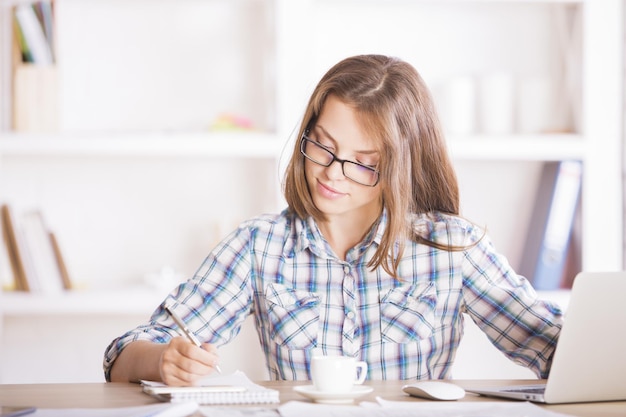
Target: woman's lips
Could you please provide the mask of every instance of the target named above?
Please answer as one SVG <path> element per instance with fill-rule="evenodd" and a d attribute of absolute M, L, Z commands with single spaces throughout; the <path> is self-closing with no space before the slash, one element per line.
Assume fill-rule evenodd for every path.
<path fill-rule="evenodd" d="M 318 181 L 318 191 L 320 194 L 322 196 L 329 199 L 337 199 L 342 197 L 346 194 L 338 191 Z"/>

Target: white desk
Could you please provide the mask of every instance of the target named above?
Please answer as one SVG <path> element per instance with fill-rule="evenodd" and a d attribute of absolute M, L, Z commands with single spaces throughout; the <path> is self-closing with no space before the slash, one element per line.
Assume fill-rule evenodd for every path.
<path fill-rule="evenodd" d="M 124 407 L 156 403 L 156 400 L 142 392 L 140 385 L 127 383 L 88 383 L 86 384 L 8 384 L 0 385 L 0 404 L 18 406 L 35 406 L 41 408 L 95 408 Z M 542 406 L 550 410 L 580 417 L 626 417 L 626 401 L 618 402 L 586 403 Z M 406 381 L 372 381 L 365 384 L 374 387 L 374 391 L 360 400 L 374 401 L 376 396 L 395 401 L 426 401 L 406 396 L 400 388 Z M 260 384 L 279 390 L 282 403 L 293 400 L 308 401 L 291 389 L 296 385 L 303 385 L 311 382 L 271 381 L 265 381 Z M 493 385 L 495 381 L 479 380 L 460 380 L 454 381 L 465 388 L 489 385 Z M 479 401 L 500 401 L 470 394 L 460 401 L 474 402 Z M 523 380 L 514 380 L 508 381 L 498 380 L 497 383 L 516 384 L 524 384 L 530 382 Z"/>

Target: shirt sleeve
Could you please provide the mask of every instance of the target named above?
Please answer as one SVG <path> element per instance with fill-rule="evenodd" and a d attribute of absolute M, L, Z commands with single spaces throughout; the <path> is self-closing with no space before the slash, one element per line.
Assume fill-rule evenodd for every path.
<path fill-rule="evenodd" d="M 464 252 L 463 267 L 463 295 L 466 312 L 497 348 L 513 361 L 532 370 L 539 378 L 546 378 L 549 372 L 553 355 L 563 322 L 563 314 L 560 308 L 554 304 L 539 299 L 537 294 L 527 279 L 516 274 L 504 257 L 496 252 L 487 236 L 483 236 Z"/>
<path fill-rule="evenodd" d="M 112 365 L 123 349 L 133 341 L 144 340 L 159 343 L 168 343 L 171 338 L 181 335 L 175 323 L 163 308 L 166 300 L 200 341 L 218 345 L 223 345 L 237 335 L 243 322 L 251 309 L 252 291 L 250 287 L 250 234 L 247 228 L 240 228 L 229 236 L 214 249 L 206 258 L 192 278 L 181 284 L 170 293 L 164 301 L 153 313 L 149 321 L 113 340 L 106 349 L 103 364 L 106 381 L 110 381 L 110 373 Z"/>

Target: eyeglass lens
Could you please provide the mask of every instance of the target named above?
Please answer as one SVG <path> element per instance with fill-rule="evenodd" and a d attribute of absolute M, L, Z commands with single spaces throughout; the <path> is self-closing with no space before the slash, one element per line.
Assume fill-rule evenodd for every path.
<path fill-rule="evenodd" d="M 368 186 L 375 186 L 378 181 L 378 172 L 373 168 L 362 165 L 352 161 L 342 160 L 338 158 L 330 151 L 306 136 L 303 136 L 301 146 L 302 153 L 310 160 L 320 165 L 328 167 L 336 160 L 340 162 L 344 176 L 360 184 Z"/>

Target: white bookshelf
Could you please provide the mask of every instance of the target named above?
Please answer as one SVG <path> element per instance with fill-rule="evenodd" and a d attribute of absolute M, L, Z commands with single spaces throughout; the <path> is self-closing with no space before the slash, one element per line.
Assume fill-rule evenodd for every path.
<path fill-rule="evenodd" d="M 590 271 L 622 269 L 621 117 L 623 4 L 618 0 L 451 0 L 387 1 L 273 0 L 159 1 L 58 0 L 60 105 L 63 114 L 60 131 L 49 133 L 14 132 L 11 128 L 11 53 L 10 9 L 19 0 L 0 0 L 0 201 L 9 201 L 18 210 L 40 207 L 60 240 L 73 277 L 85 290 L 62 295 L 2 294 L 0 312 L 5 330 L 16 331 L 12 323 L 37 320 L 43 315 L 73 317 L 108 315 L 136 320 L 153 310 L 161 295 L 135 290 L 144 275 L 169 265 L 186 277 L 193 273 L 214 242 L 245 216 L 281 209 L 280 176 L 291 151 L 291 141 L 311 90 L 324 71 L 341 58 L 355 53 L 378 52 L 402 57 L 415 65 L 435 93 L 442 82 L 461 74 L 478 76 L 504 70 L 521 75 L 551 73 L 565 65 L 552 13 L 563 11 L 583 28 L 579 38 L 570 21 L 565 42 L 580 53 L 570 68 L 580 77 L 574 85 L 572 107 L 573 119 L 564 133 L 521 132 L 448 134 L 449 150 L 460 174 L 462 205 L 477 223 L 486 224 L 497 246 L 515 265 L 519 260 L 541 163 L 575 158 L 584 162 L 584 177 L 582 201 L 582 266 Z M 242 113 L 255 122 L 255 131 L 211 132 L 210 123 L 221 111 Z M 133 56 L 131 47 L 157 45 L 167 39 L 178 41 L 163 45 L 164 51 L 150 50 L 143 61 Z M 116 22 L 119 33 L 109 40 L 106 22 L 94 20 L 95 12 Z M 197 55 L 191 56 L 184 41 L 195 34 Z M 164 31 L 149 42 L 140 36 L 164 25 Z M 19 336 L 4 333 L 5 350 Z M 139 24 L 125 17 L 146 16 Z M 170 14 L 156 12 L 156 4 Z M 180 57 L 190 56 L 187 67 Z M 202 24 L 203 15 L 213 24 Z M 98 48 L 84 48 L 90 42 Z"/>
<path fill-rule="evenodd" d="M 266 133 L 238 133 L 162 132 L 123 133 L 97 132 L 64 134 L 40 134 L 16 133 L 8 134 L 0 140 L 0 152 L 4 157 L 21 156 L 43 156 L 52 158 L 62 156 L 162 156 L 175 158 L 187 156 L 249 158 L 254 159 L 275 158 L 281 154 L 282 146 L 274 135 Z"/>
<path fill-rule="evenodd" d="M 585 159 L 587 143 L 581 135 L 571 134 L 534 135 L 528 134 L 511 136 L 503 135 L 486 135 L 458 136 L 452 135 L 448 136 L 448 144 L 452 158 L 459 160 L 500 160 L 504 161 L 509 160 L 543 161 L 577 159 Z"/>
<path fill-rule="evenodd" d="M 21 156 L 44 156 L 49 157 L 74 155 L 109 156 L 156 156 L 177 157 L 192 156 L 246 158 L 276 158 L 285 152 L 291 152 L 286 143 L 281 143 L 273 134 L 263 133 L 200 133 L 196 132 L 182 133 L 171 133 L 155 132 L 112 134 L 104 132 L 90 134 L 31 134 L 19 133 L 5 135 L 0 142 L 0 153 L 6 157 Z M 588 152 L 587 143 L 581 135 L 571 134 L 533 135 L 448 135 L 448 144 L 452 158 L 460 160 L 520 160 L 543 161 L 573 159 L 585 159 Z"/>
<path fill-rule="evenodd" d="M 143 288 L 126 288 L 122 291 L 105 290 L 97 291 L 85 291 L 77 290 L 58 294 L 14 293 L 5 293 L 0 296 L 1 305 L 0 313 L 6 318 L 53 316 L 81 315 L 128 316 L 143 316 L 147 318 L 163 300 L 167 294 L 167 292 Z"/>

